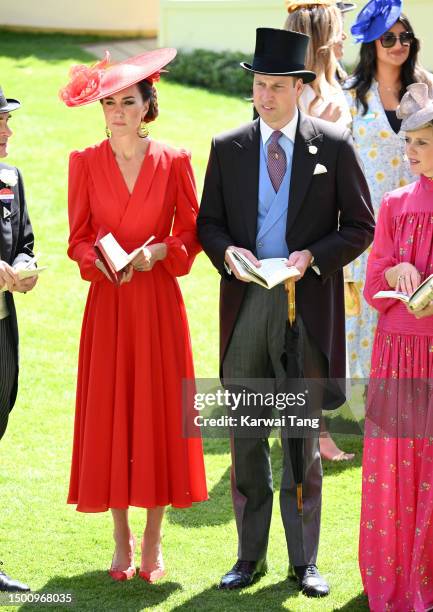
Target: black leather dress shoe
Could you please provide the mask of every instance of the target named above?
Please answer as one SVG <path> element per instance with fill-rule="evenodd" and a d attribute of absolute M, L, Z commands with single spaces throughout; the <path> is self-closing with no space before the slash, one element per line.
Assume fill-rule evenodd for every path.
<path fill-rule="evenodd" d="M 301 566 L 289 567 L 289 575 L 297 580 L 299 587 L 303 594 L 309 597 L 324 597 L 328 595 L 330 591 L 330 587 L 324 578 L 320 574 L 316 565 L 307 565 Z"/>
<path fill-rule="evenodd" d="M 15 592 L 27 592 L 31 590 L 30 587 L 25 584 L 13 579 L 8 576 L 3 572 L 0 572 L 0 591 Z"/>
<path fill-rule="evenodd" d="M 234 589 L 243 588 L 252 584 L 254 580 L 263 575 L 267 572 L 267 567 L 266 560 L 264 559 L 259 561 L 250 561 L 238 560 L 230 571 L 222 577 L 219 585 L 219 589 Z"/>

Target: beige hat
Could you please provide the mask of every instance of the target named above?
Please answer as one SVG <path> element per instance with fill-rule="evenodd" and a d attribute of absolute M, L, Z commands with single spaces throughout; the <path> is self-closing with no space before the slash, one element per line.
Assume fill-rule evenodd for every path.
<path fill-rule="evenodd" d="M 408 87 L 396 111 L 397 117 L 402 119 L 401 131 L 413 131 L 420 128 L 433 120 L 433 100 L 429 95 L 429 86 L 425 83 L 414 83 Z"/>

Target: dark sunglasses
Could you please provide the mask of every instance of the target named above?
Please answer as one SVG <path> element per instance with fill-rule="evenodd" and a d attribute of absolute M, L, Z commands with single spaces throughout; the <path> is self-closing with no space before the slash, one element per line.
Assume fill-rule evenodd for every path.
<path fill-rule="evenodd" d="M 403 32 L 398 36 L 391 32 L 384 34 L 380 39 L 382 47 L 386 48 L 390 48 L 394 47 L 398 38 L 401 45 L 404 46 L 411 46 L 414 40 L 414 34 L 410 32 Z"/>

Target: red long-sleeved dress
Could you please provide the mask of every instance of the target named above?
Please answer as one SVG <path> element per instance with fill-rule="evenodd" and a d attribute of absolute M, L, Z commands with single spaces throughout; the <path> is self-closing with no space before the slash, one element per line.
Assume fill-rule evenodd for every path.
<path fill-rule="evenodd" d="M 69 215 L 70 223 L 69 256 L 78 263 L 82 278 L 91 282 L 83 320 L 80 344 L 73 453 L 68 503 L 76 504 L 79 511 L 96 512 L 131 506 L 152 507 L 172 504 L 177 507 L 188 507 L 193 502 L 207 500 L 207 495 L 201 438 L 183 438 L 182 380 L 194 377 L 190 338 L 185 309 L 176 277 L 187 274 L 200 248 L 196 235 L 195 222 L 198 208 L 193 174 L 188 155 L 151 140 L 133 191 L 130 195 L 108 140 L 99 145 L 71 154 L 69 180 Z M 116 287 L 95 266 L 94 241 L 101 231 L 111 233 L 128 253 L 154 234 L 156 242 L 165 242 L 168 248 L 167 257 L 156 263 L 151 272 L 134 272 L 131 282 Z"/>

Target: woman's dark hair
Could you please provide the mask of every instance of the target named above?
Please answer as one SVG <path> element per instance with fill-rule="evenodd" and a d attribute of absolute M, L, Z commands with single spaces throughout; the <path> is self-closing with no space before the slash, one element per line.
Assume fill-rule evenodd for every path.
<path fill-rule="evenodd" d="M 354 83 L 351 83 L 350 88 L 355 89 L 356 97 L 356 105 L 363 105 L 363 116 L 367 113 L 368 108 L 367 95 L 370 89 L 377 70 L 377 58 L 375 41 L 367 43 L 362 43 L 360 53 L 360 59 L 353 73 Z M 401 89 L 399 93 L 400 101 L 409 85 L 416 82 L 426 82 L 431 88 L 431 83 L 428 77 L 428 73 L 424 70 L 418 62 L 418 56 L 420 48 L 420 41 L 415 37 L 410 47 L 409 56 L 401 68 Z M 402 14 L 397 22 L 402 24 L 407 32 L 414 34 L 414 31 L 407 17 Z"/>
<path fill-rule="evenodd" d="M 149 108 L 146 117 L 144 118 L 144 122 L 149 123 L 155 120 L 159 113 L 158 108 L 157 93 L 156 89 L 153 84 L 148 81 L 144 79 L 136 84 L 139 90 L 144 102 L 149 101 Z"/>

